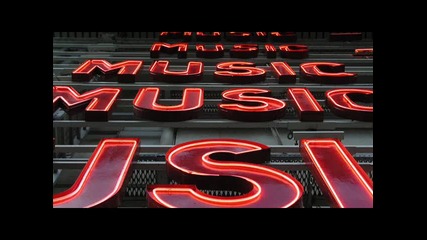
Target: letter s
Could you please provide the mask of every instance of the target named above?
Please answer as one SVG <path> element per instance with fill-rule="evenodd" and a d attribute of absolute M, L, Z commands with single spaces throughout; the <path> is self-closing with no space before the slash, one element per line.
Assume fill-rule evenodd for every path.
<path fill-rule="evenodd" d="M 151 185 L 147 186 L 148 207 L 191 208 L 221 207 L 226 208 L 235 207 L 248 208 L 301 207 L 303 188 L 301 184 L 289 174 L 273 168 L 252 163 L 263 163 L 270 158 L 270 148 L 262 144 L 245 140 L 227 139 L 205 139 L 183 143 L 175 146 L 166 153 L 166 161 L 168 176 L 176 181 L 188 185 Z M 226 197 L 209 195 L 197 189 L 224 189 L 241 192 L 243 195 Z"/>

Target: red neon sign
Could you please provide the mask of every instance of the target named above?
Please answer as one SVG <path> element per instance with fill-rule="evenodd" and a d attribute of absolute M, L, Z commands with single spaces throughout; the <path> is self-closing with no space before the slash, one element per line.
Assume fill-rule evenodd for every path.
<path fill-rule="evenodd" d="M 196 39 L 197 41 L 206 42 L 217 42 L 221 40 L 221 33 L 219 32 L 205 33 L 207 32 L 196 32 Z"/>
<path fill-rule="evenodd" d="M 74 88 L 66 86 L 53 86 L 53 112 L 59 107 L 63 108 L 66 111 L 71 114 L 81 111 L 85 108 L 85 121 L 108 121 L 111 111 L 113 105 L 118 96 L 121 91 L 121 88 L 98 88 L 94 90 L 86 92 L 83 94 L 79 94 Z"/>
<path fill-rule="evenodd" d="M 252 208 L 301 207 L 303 188 L 301 184 L 289 174 L 276 169 L 253 163 L 263 163 L 270 159 L 270 148 L 262 144 L 250 141 L 230 139 L 209 139 L 188 142 L 174 146 L 166 154 L 166 164 L 169 177 L 183 184 L 192 184 L 190 185 L 147 185 L 147 198 L 149 207 L 186 208 L 220 208 Z M 212 187 L 243 192 L 244 194 L 240 196 L 227 197 L 213 196 L 203 193 L 198 188 Z"/>
<path fill-rule="evenodd" d="M 271 121 L 283 117 L 286 109 L 286 103 L 278 99 L 271 98 L 271 91 L 269 90 L 249 88 L 240 88 L 238 89 L 232 89 L 222 92 L 222 103 L 218 105 L 220 114 L 226 118 L 239 121 Z"/>
<path fill-rule="evenodd" d="M 275 45 L 270 44 L 266 44 L 264 45 L 265 47 L 265 53 L 267 58 L 276 58 L 276 53 L 277 51 L 275 47 L 273 46 Z"/>
<path fill-rule="evenodd" d="M 361 102 L 373 104 L 373 90 L 357 89 L 338 89 L 325 92 L 326 98 L 326 102 L 328 106 L 335 115 L 351 119 L 362 121 L 373 121 L 373 106 L 368 106 L 359 104 L 356 102 Z"/>
<path fill-rule="evenodd" d="M 246 83 L 252 83 L 257 82 L 264 81 L 266 77 L 266 71 L 260 68 L 255 68 L 255 63 L 247 62 L 224 62 L 217 64 L 216 69 L 217 71 L 214 72 L 214 79 L 219 82 L 239 84 Z"/>
<path fill-rule="evenodd" d="M 285 62 L 271 62 L 271 68 L 273 75 L 277 77 L 279 81 L 279 83 L 296 83 L 296 74 L 290 66 Z"/>
<path fill-rule="evenodd" d="M 309 90 L 306 88 L 288 88 L 287 95 L 290 101 L 297 113 L 298 117 L 300 121 L 317 121 L 321 122 L 324 118 L 324 110 L 316 100 Z"/>
<path fill-rule="evenodd" d="M 196 44 L 196 57 L 201 58 L 220 58 L 224 56 L 224 48 L 222 44 L 215 44 L 215 47 L 210 49 L 206 48 L 204 44 Z"/>
<path fill-rule="evenodd" d="M 299 45 L 295 44 L 289 45 L 290 44 L 286 45 L 283 45 L 279 46 L 281 57 L 285 58 L 298 59 L 306 58 L 308 57 L 308 53 L 309 51 L 307 46 L 305 45 Z"/>
<path fill-rule="evenodd" d="M 203 62 L 199 62 L 191 61 L 187 64 L 187 71 L 168 71 L 169 61 L 163 60 L 155 60 L 149 69 L 150 75 L 154 81 L 158 81 L 178 83 L 201 81 L 203 74 L 203 66 L 204 68 Z"/>
<path fill-rule="evenodd" d="M 305 79 L 309 81 L 317 83 L 336 84 L 343 84 L 352 83 L 356 82 L 357 78 L 357 73 L 351 73 L 345 72 L 345 65 L 340 63 L 326 62 L 310 62 L 308 63 L 304 63 L 300 65 L 300 75 Z"/>
<path fill-rule="evenodd" d="M 157 42 L 152 45 L 152 46 L 150 50 L 150 57 L 153 58 L 159 58 L 160 54 L 160 52 L 162 52 L 170 54 L 177 53 L 178 58 L 186 58 L 187 56 L 188 43 L 182 43 L 170 44 L 162 42 Z"/>
<path fill-rule="evenodd" d="M 181 104 L 177 105 L 171 106 L 162 105 L 157 103 L 160 89 L 158 88 L 141 88 L 138 93 L 133 102 L 135 116 L 141 118 L 145 118 L 157 121 L 182 121 L 192 119 L 197 117 L 199 113 L 202 109 L 204 105 L 204 93 L 203 89 L 199 88 L 188 88 L 184 89 L 183 98 Z"/>
<path fill-rule="evenodd" d="M 256 58 L 258 55 L 258 44 L 235 44 L 230 50 L 230 57 L 233 58 Z"/>
<path fill-rule="evenodd" d="M 328 194 L 334 207 L 345 208 L 373 208 L 373 182 L 341 142 L 337 139 L 302 139 L 300 143 L 300 151 L 305 162 L 309 163 L 310 169 L 323 192 Z"/>
<path fill-rule="evenodd" d="M 86 164 L 74 184 L 70 188 L 63 192 L 53 195 L 53 208 L 81 208 L 104 207 L 118 207 L 121 199 L 120 193 L 126 178 L 131 163 L 139 147 L 139 138 L 121 138 L 119 139 L 103 139 L 98 145 L 91 157 Z"/>
<path fill-rule="evenodd" d="M 161 32 L 159 36 L 159 41 L 164 42 L 168 40 L 169 39 L 181 39 L 185 42 L 187 42 L 191 41 L 192 33 L 193 32 Z"/>
<path fill-rule="evenodd" d="M 141 70 L 143 65 L 143 61 L 126 61 L 114 64 L 110 64 L 110 63 L 104 60 L 88 60 L 72 72 L 72 81 L 88 81 L 92 79 L 95 73 L 100 72 L 105 75 L 110 75 L 117 74 L 117 78 L 118 82 L 125 83 L 134 83 L 136 79 L 137 73 Z"/>
<path fill-rule="evenodd" d="M 251 40 L 251 33 L 249 32 L 228 32 L 225 37 L 228 41 L 237 42 L 247 42 Z"/>
<path fill-rule="evenodd" d="M 295 32 L 271 32 L 271 36 L 270 37 L 273 42 L 296 42 L 297 40 L 297 36 Z"/>

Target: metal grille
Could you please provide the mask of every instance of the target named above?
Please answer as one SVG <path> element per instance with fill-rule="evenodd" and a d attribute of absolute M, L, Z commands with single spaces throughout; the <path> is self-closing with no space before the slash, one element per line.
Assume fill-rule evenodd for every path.
<path fill-rule="evenodd" d="M 157 181 L 157 175 L 161 171 L 147 170 L 134 170 L 126 188 L 126 196 L 128 201 L 145 201 L 146 195 L 145 189 L 147 185 L 159 183 Z M 304 188 L 304 199 L 314 198 L 313 202 L 316 202 L 316 199 L 323 199 L 319 202 L 324 202 L 326 201 L 320 188 L 310 172 L 306 170 L 285 170 L 284 172 L 288 173 L 298 180 Z M 283 163 L 302 162 L 300 154 L 285 154 L 287 155 L 276 156 L 272 156 L 270 162 L 275 163 Z M 218 189 L 199 189 L 205 193 L 214 196 L 241 196 L 243 193 L 236 191 L 229 191 Z M 144 156 L 143 160 L 141 158 L 137 160 L 138 162 L 145 161 L 165 161 L 165 155 L 156 155 L 154 156 Z M 373 163 L 373 157 L 368 155 L 355 156 L 355 159 L 360 163 Z M 372 180 L 373 176 L 373 170 L 368 172 L 368 175 Z M 175 181 L 170 179 L 169 184 L 179 184 Z"/>

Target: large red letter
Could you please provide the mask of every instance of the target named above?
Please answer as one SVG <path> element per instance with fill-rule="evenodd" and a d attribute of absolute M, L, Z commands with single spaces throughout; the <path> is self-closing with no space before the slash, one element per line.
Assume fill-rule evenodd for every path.
<path fill-rule="evenodd" d="M 366 106 L 358 104 L 354 101 L 369 103 L 373 102 L 373 90 L 355 89 L 337 89 L 325 92 L 326 98 L 326 102 L 331 111 L 338 116 L 351 119 L 362 121 L 373 121 L 373 106 Z"/>
<path fill-rule="evenodd" d="M 72 73 L 72 81 L 88 81 L 92 79 L 94 74 L 98 69 L 101 73 L 110 75 L 117 73 L 117 78 L 118 82 L 131 83 L 135 82 L 137 74 L 143 65 L 143 61 L 126 61 L 114 64 L 110 64 L 110 63 L 104 60 L 88 60 L 85 62 L 75 70 Z"/>
<path fill-rule="evenodd" d="M 201 81 L 203 74 L 204 66 L 202 62 L 198 62 L 190 61 L 187 66 L 187 71 L 172 71 L 174 72 L 168 70 L 169 61 L 163 60 L 154 61 L 152 65 L 149 70 L 150 71 L 150 75 L 154 81 L 159 81 L 177 83 L 188 82 Z"/>
<path fill-rule="evenodd" d="M 159 41 L 164 42 L 165 42 L 169 39 L 177 39 L 182 38 L 184 42 L 188 42 L 191 41 L 192 33 L 193 32 L 161 32 L 159 36 Z"/>
<path fill-rule="evenodd" d="M 328 194 L 334 207 L 347 208 L 373 208 L 373 182 L 341 142 L 337 139 L 302 139 L 300 143 L 300 151 L 305 162 L 307 162 L 310 169 L 323 192 Z"/>
<path fill-rule="evenodd" d="M 213 32 L 209 34 L 207 34 L 204 32 L 196 32 L 196 40 L 202 42 L 217 42 L 221 40 L 221 33 L 219 32 Z"/>
<path fill-rule="evenodd" d="M 157 42 L 152 45 L 152 46 L 150 50 L 150 57 L 153 58 L 159 58 L 160 54 L 160 52 L 164 52 L 170 54 L 177 53 L 179 59 L 180 58 L 186 58 L 187 56 L 188 43 L 182 43 L 170 44 L 162 42 Z"/>
<path fill-rule="evenodd" d="M 296 74 L 290 66 L 285 62 L 271 62 L 271 66 L 272 72 L 278 79 L 280 84 L 281 83 L 296 83 Z"/>
<path fill-rule="evenodd" d="M 287 44 L 289 45 L 283 45 L 279 46 L 281 57 L 284 58 L 299 59 L 306 58 L 308 57 L 308 53 L 309 51 L 307 46 L 305 45 L 299 45 L 295 44 L 291 45 Z"/>
<path fill-rule="evenodd" d="M 58 208 L 79 208 L 102 207 L 115 207 L 119 206 L 121 198 L 120 193 L 126 178 L 130 165 L 139 146 L 139 138 L 118 138 L 116 139 L 103 139 L 98 145 L 91 157 L 88 161 L 72 187 L 63 192 L 53 195 L 53 207 Z"/>
<path fill-rule="evenodd" d="M 356 82 L 357 78 L 357 73 L 349 73 L 345 72 L 345 65 L 340 63 L 324 62 L 311 62 L 309 63 L 305 63 L 300 65 L 300 75 L 305 79 L 309 81 L 317 83 L 336 84 L 343 84 L 352 83 Z"/>
<path fill-rule="evenodd" d="M 222 93 L 222 103 L 218 105 L 220 112 L 220 114 L 226 118 L 239 121 L 271 121 L 283 117 L 286 109 L 286 103 L 278 99 L 270 97 L 271 95 L 271 91 L 262 89 L 252 89 L 250 88 L 246 89 L 243 88 L 239 89 L 233 89 L 227 90 Z"/>
<path fill-rule="evenodd" d="M 201 58 L 220 58 L 224 56 L 224 48 L 222 44 L 217 44 L 216 43 L 215 48 L 206 49 L 204 44 L 196 44 L 196 57 Z"/>
<path fill-rule="evenodd" d="M 180 121 L 192 119 L 197 117 L 199 113 L 202 109 L 204 104 L 204 93 L 203 89 L 199 88 L 187 88 L 184 90 L 182 102 L 181 104 L 172 106 L 168 106 L 157 104 L 159 91 L 159 88 L 141 88 L 138 93 L 133 102 L 134 108 L 134 112 L 135 116 L 142 118 L 146 118 L 157 121 Z"/>
<path fill-rule="evenodd" d="M 323 121 L 324 117 L 324 111 L 323 109 L 311 93 L 307 88 L 289 88 L 287 92 L 287 96 L 291 103 L 294 107 L 296 111 L 300 121 Z"/>
<path fill-rule="evenodd" d="M 53 111 L 55 111 L 59 106 L 71 114 L 81 111 L 82 109 L 86 107 L 85 116 L 85 121 L 108 121 L 108 119 L 111 114 L 111 110 L 114 103 L 121 90 L 120 88 L 99 88 L 85 93 L 81 95 L 77 92 L 74 88 L 66 86 L 53 86 Z"/>
<path fill-rule="evenodd" d="M 194 185 L 151 185 L 147 186 L 148 207 L 191 208 L 214 207 L 233 208 L 266 208 L 289 207 L 301 207 L 303 188 L 301 184 L 289 174 L 276 169 L 256 164 L 261 164 L 270 159 L 270 148 L 262 144 L 250 141 L 230 139 L 205 139 L 179 144 L 170 149 L 166 154 L 166 163 L 168 176 L 180 183 Z M 243 192 L 240 196 L 227 197 L 213 196 L 204 193 L 197 188 L 223 189 Z"/>
<path fill-rule="evenodd" d="M 217 71 L 214 72 L 214 79 L 219 82 L 228 83 L 238 84 L 251 83 L 257 82 L 264 81 L 266 77 L 266 71 L 260 68 L 255 68 L 255 63 L 247 62 L 225 62 L 217 64 L 216 69 Z"/>
<path fill-rule="evenodd" d="M 230 57 L 233 58 L 256 58 L 258 55 L 258 44 L 235 44 L 230 50 Z"/>

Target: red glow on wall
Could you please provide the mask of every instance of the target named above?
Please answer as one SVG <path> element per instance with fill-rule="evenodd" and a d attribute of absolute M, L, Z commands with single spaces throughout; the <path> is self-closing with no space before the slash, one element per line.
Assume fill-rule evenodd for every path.
<path fill-rule="evenodd" d="M 373 182 L 341 142 L 337 139 L 302 139 L 300 143 L 300 151 L 305 162 L 309 163 L 310 170 L 319 184 L 323 192 L 328 194 L 332 202 L 332 207 L 347 208 L 373 208 Z"/>
<path fill-rule="evenodd" d="M 217 64 L 216 69 L 214 73 L 214 80 L 220 82 L 226 83 L 241 84 L 259 82 L 264 81 L 266 77 L 266 71 L 260 68 L 255 67 L 255 63 L 249 62 L 224 62 Z"/>
<path fill-rule="evenodd" d="M 191 61 L 187 64 L 187 69 L 184 71 L 172 71 L 168 70 L 169 61 L 163 60 L 155 60 L 149 69 L 151 78 L 155 81 L 167 82 L 178 83 L 190 82 L 201 81 L 203 74 L 204 66 L 203 62 L 199 62 Z"/>
<path fill-rule="evenodd" d="M 279 81 L 279 83 L 296 83 L 296 74 L 293 70 L 289 65 L 288 63 L 284 62 L 271 62 L 271 69 L 273 74 Z"/>
<path fill-rule="evenodd" d="M 265 145 L 250 141 L 231 139 L 206 139 L 183 143 L 175 146 L 166 153 L 166 163 L 168 176 L 181 184 L 175 185 L 151 185 L 147 186 L 148 207 L 187 208 L 265 208 L 290 207 L 301 207 L 303 188 L 300 183 L 289 174 L 279 170 L 253 163 L 263 163 L 270 159 L 270 149 Z M 225 197 L 208 195 L 199 190 L 211 188 L 238 191 L 244 193 L 239 196 Z"/>
<path fill-rule="evenodd" d="M 108 121 L 110 115 L 112 111 L 112 107 L 117 97 L 121 91 L 121 88 L 99 88 L 86 92 L 83 94 L 79 94 L 74 88 L 66 86 L 53 86 L 53 111 L 55 111 L 58 107 L 62 108 L 70 114 L 73 114 L 82 111 L 85 107 L 85 121 Z"/>
<path fill-rule="evenodd" d="M 306 88 L 289 88 L 287 92 L 287 96 L 297 113 L 298 117 L 300 121 L 323 121 L 324 117 L 324 110 L 316 100 L 309 90 Z"/>
<path fill-rule="evenodd" d="M 266 44 L 264 45 L 265 49 L 265 53 L 267 58 L 276 58 L 276 55 L 277 51 L 275 47 L 273 46 L 275 45 L 270 44 Z"/>
<path fill-rule="evenodd" d="M 308 56 L 309 49 L 308 48 L 306 45 L 302 45 L 292 44 L 293 45 L 288 44 L 287 45 L 283 45 L 279 46 L 281 57 L 285 58 L 296 59 L 300 59 L 307 58 Z"/>
<path fill-rule="evenodd" d="M 215 47 L 213 48 L 206 48 L 204 44 L 196 44 L 196 57 L 201 58 L 220 58 L 224 56 L 224 48 L 222 44 L 215 44 Z"/>
<path fill-rule="evenodd" d="M 364 121 L 373 121 L 373 106 L 367 105 L 363 105 L 357 102 L 362 102 L 368 104 L 373 104 L 373 90 L 357 89 L 337 89 L 325 92 L 326 98 L 326 102 L 328 106 L 334 114 L 338 116 L 355 120 Z"/>
<path fill-rule="evenodd" d="M 271 121 L 283 117 L 286 109 L 286 103 L 278 99 L 271 97 L 271 91 L 269 90 L 249 88 L 240 88 L 236 89 L 230 89 L 222 92 L 222 103 L 218 105 L 219 110 L 221 115 L 226 118 L 239 121 Z"/>
<path fill-rule="evenodd" d="M 226 40 L 234 42 L 247 42 L 251 40 L 251 33 L 249 32 L 227 32 L 225 36 Z"/>
<path fill-rule="evenodd" d="M 143 61 L 126 61 L 114 64 L 110 64 L 110 63 L 104 60 L 87 60 L 75 70 L 72 73 L 72 81 L 76 81 L 80 82 L 87 81 L 91 80 L 95 74 L 99 72 L 105 75 L 117 75 L 118 82 L 125 83 L 135 83 L 138 72 L 142 69 Z"/>
<path fill-rule="evenodd" d="M 271 32 L 270 35 L 270 39 L 274 42 L 296 42 L 297 40 L 297 36 L 295 32 Z"/>
<path fill-rule="evenodd" d="M 104 139 L 100 142 L 75 182 L 70 188 L 63 192 L 53 195 L 53 208 L 81 208 L 104 207 L 118 207 L 121 199 L 121 192 L 132 161 L 139 147 L 139 138 L 116 138 L 114 139 Z"/>
<path fill-rule="evenodd" d="M 142 118 L 158 121 L 182 121 L 197 118 L 199 113 L 202 109 L 204 104 L 204 90 L 200 88 L 186 88 L 185 87 L 181 104 L 169 106 L 158 104 L 158 97 L 160 90 L 159 88 L 141 88 L 138 93 L 133 102 L 135 116 Z"/>
<path fill-rule="evenodd" d="M 169 54 L 177 53 L 178 58 L 185 58 L 187 57 L 188 43 L 180 43 L 170 44 L 162 42 L 157 42 L 152 45 L 152 46 L 150 50 L 150 57 L 153 58 L 159 58 L 160 54 L 160 52 L 163 52 Z"/>
<path fill-rule="evenodd" d="M 258 55 L 258 44 L 235 44 L 230 50 L 230 57 L 233 58 L 256 58 Z"/>
<path fill-rule="evenodd" d="M 193 32 L 161 32 L 159 36 L 159 41 L 164 42 L 165 42 L 170 39 L 182 39 L 182 41 L 187 42 L 191 41 L 192 33 Z"/>
<path fill-rule="evenodd" d="M 356 82 L 357 78 L 357 73 L 351 73 L 345 72 L 345 65 L 340 63 L 326 62 L 310 62 L 308 63 L 304 63 L 300 65 L 300 75 L 305 79 L 309 81 L 317 83 L 332 84 L 345 84 L 352 83 Z"/>
<path fill-rule="evenodd" d="M 213 32 L 209 33 L 203 32 L 196 32 L 196 40 L 202 42 L 217 42 L 221 40 L 221 33 L 219 32 Z"/>

